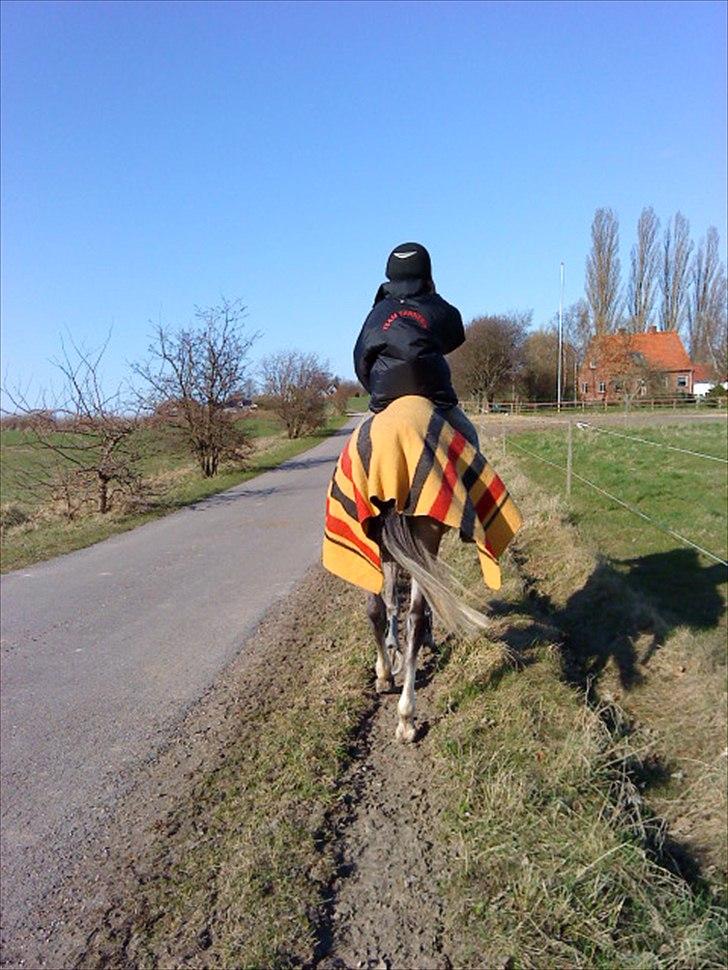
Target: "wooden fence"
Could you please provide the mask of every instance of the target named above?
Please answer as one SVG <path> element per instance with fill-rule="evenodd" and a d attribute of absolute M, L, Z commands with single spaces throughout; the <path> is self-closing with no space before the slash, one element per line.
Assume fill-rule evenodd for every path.
<path fill-rule="evenodd" d="M 491 402 L 485 404 L 472 400 L 461 401 L 460 406 L 469 414 L 502 413 L 516 415 L 561 413 L 562 412 L 582 414 L 612 412 L 648 411 L 725 410 L 728 398 L 708 399 L 692 396 L 644 398 L 628 401 L 593 402 L 565 401 L 559 403 L 554 401 L 538 402 L 519 400 L 507 400 Z"/>

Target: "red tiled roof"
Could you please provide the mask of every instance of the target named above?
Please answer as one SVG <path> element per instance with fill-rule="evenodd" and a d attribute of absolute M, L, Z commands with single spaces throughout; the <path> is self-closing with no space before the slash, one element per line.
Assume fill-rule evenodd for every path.
<path fill-rule="evenodd" d="M 652 368 L 662 371 L 688 371 L 693 369 L 693 365 L 683 345 L 678 333 L 674 331 L 660 331 L 656 332 L 643 332 L 631 334 L 617 333 L 604 335 L 599 339 L 608 357 L 613 348 L 616 353 L 626 341 L 630 353 L 640 353 Z"/>
<path fill-rule="evenodd" d="M 702 383 L 710 383 L 715 381 L 715 373 L 714 369 L 711 365 L 700 363 L 693 364 L 694 370 L 694 381 Z"/>
<path fill-rule="evenodd" d="M 632 345 L 634 350 L 642 354 L 650 365 L 665 371 L 682 370 L 691 370 L 693 365 L 683 345 L 678 333 L 674 331 L 648 332 L 634 334 Z"/>

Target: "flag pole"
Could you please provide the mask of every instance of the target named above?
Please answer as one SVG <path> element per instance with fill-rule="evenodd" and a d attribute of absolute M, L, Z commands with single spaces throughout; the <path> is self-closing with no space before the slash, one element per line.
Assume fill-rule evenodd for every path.
<path fill-rule="evenodd" d="M 564 261 L 560 262 L 560 290 L 559 311 L 558 334 L 558 352 L 557 375 L 557 410 L 561 411 L 562 391 L 562 352 L 563 330 L 563 304 L 564 282 Z"/>

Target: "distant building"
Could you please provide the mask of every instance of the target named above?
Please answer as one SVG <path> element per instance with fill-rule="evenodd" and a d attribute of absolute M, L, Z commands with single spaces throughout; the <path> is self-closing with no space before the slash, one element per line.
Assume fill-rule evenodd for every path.
<path fill-rule="evenodd" d="M 635 397 L 693 395 L 694 367 L 676 331 L 659 331 L 653 326 L 647 332 L 633 333 L 622 331 L 593 338 L 578 374 L 579 399 L 587 403 L 612 402 Z"/>
<path fill-rule="evenodd" d="M 246 411 L 256 409 L 257 405 L 252 400 L 252 399 L 241 392 L 236 392 L 225 401 L 225 410 L 230 411 Z"/>
<path fill-rule="evenodd" d="M 720 381 L 716 375 L 715 369 L 709 365 L 703 364 L 694 364 L 693 391 L 696 397 L 702 397 L 718 384 L 721 384 L 724 389 L 728 389 L 728 381 Z"/>

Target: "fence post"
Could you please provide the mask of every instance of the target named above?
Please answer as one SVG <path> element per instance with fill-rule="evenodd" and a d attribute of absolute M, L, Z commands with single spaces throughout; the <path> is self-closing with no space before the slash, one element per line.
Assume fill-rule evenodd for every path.
<path fill-rule="evenodd" d="M 567 455 L 566 478 L 566 494 L 567 498 L 571 496 L 572 478 L 573 454 L 573 421 L 569 420 L 568 424 L 567 443 Z"/>

